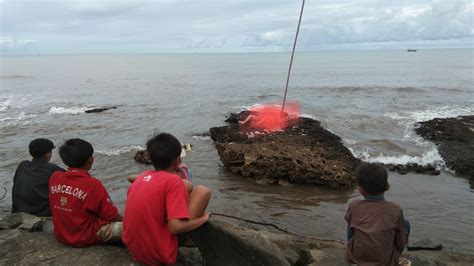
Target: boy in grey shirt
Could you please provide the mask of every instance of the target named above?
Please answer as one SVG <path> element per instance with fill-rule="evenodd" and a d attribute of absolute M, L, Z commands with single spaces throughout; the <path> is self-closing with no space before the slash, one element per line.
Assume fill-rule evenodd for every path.
<path fill-rule="evenodd" d="M 49 162 L 51 158 L 53 149 L 55 148 L 53 142 L 47 139 L 39 138 L 30 142 L 29 147 L 29 153 L 34 158 L 30 161 L 22 161 L 17 168 L 13 179 L 12 202 L 12 213 L 19 212 L 24 212 L 39 216 L 51 216 L 49 201 L 48 186 L 49 179 L 53 172 L 65 170 L 56 165 Z"/>

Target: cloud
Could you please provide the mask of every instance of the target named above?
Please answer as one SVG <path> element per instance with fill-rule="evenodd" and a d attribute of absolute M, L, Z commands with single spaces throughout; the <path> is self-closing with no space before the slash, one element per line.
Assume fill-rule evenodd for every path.
<path fill-rule="evenodd" d="M 62 53 L 75 52 L 123 52 L 200 51 L 229 50 L 286 51 L 290 49 L 293 42 L 300 6 L 300 1 L 274 0 L 270 2 L 262 0 L 229 0 L 225 1 L 211 0 L 192 1 L 188 0 L 131 0 L 127 1 L 107 0 L 39 0 L 35 1 L 13 0 L 0 0 L 0 39 L 5 40 L 1 45 L 3 51 L 21 51 Z M 446 1 L 414 0 L 385 1 L 367 0 L 354 1 L 350 0 L 328 1 L 306 1 L 298 45 L 299 49 L 306 50 L 318 49 L 322 47 L 356 46 L 385 43 L 393 47 L 396 43 L 411 42 L 425 42 L 445 44 L 455 42 L 468 47 L 472 46 L 474 35 L 473 23 L 474 9 L 471 1 L 459 0 Z"/>

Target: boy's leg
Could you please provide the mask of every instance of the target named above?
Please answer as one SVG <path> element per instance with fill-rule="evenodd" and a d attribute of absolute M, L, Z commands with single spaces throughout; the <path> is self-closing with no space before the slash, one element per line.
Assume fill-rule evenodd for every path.
<path fill-rule="evenodd" d="M 197 218 L 202 216 L 204 213 L 211 197 L 211 193 L 209 189 L 204 186 L 200 185 L 196 187 L 195 187 L 192 191 L 189 198 L 189 214 L 191 219 Z"/>
<path fill-rule="evenodd" d="M 97 233 L 98 236 L 100 240 L 104 243 L 110 243 L 117 242 L 122 240 L 123 228 L 123 223 L 121 222 L 111 222 L 113 223 L 106 224 L 100 227 Z"/>

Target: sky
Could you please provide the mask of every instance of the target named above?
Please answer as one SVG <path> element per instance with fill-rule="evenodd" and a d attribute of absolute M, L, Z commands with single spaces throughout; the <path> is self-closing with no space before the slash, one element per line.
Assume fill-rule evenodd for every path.
<path fill-rule="evenodd" d="M 159 53 L 279 52 L 291 51 L 302 1 L 296 0 L 117 0 L 0 0 L 0 54 L 72 54 Z M 474 3 L 470 0 L 384 0 L 306 0 L 297 48 L 299 51 L 356 50 L 463 48 L 474 48 Z"/>

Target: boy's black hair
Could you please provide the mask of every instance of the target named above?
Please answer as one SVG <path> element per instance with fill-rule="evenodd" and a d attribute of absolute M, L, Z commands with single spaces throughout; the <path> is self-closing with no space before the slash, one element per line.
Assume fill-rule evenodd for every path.
<path fill-rule="evenodd" d="M 75 139 L 69 139 L 60 147 L 59 154 L 64 163 L 65 164 L 70 167 L 80 168 L 86 165 L 88 159 L 92 156 L 94 151 L 92 145 L 88 142 L 82 139 L 77 138 Z"/>
<path fill-rule="evenodd" d="M 49 152 L 51 152 L 55 147 L 52 141 L 49 140 L 44 138 L 38 138 L 30 142 L 29 147 L 29 152 L 32 157 L 37 159 L 41 158 Z"/>
<path fill-rule="evenodd" d="M 147 141 L 146 146 L 151 161 L 155 169 L 159 170 L 163 170 L 168 168 L 172 163 L 175 159 L 179 157 L 181 153 L 181 144 L 179 140 L 171 134 L 165 133 L 161 133 L 156 135 Z"/>
<path fill-rule="evenodd" d="M 356 172 L 356 180 L 360 187 L 362 187 L 368 194 L 373 195 L 377 195 L 383 193 L 387 190 L 388 182 L 387 180 L 388 176 L 387 171 L 384 167 L 379 164 L 371 163 L 363 163 L 357 167 Z"/>

